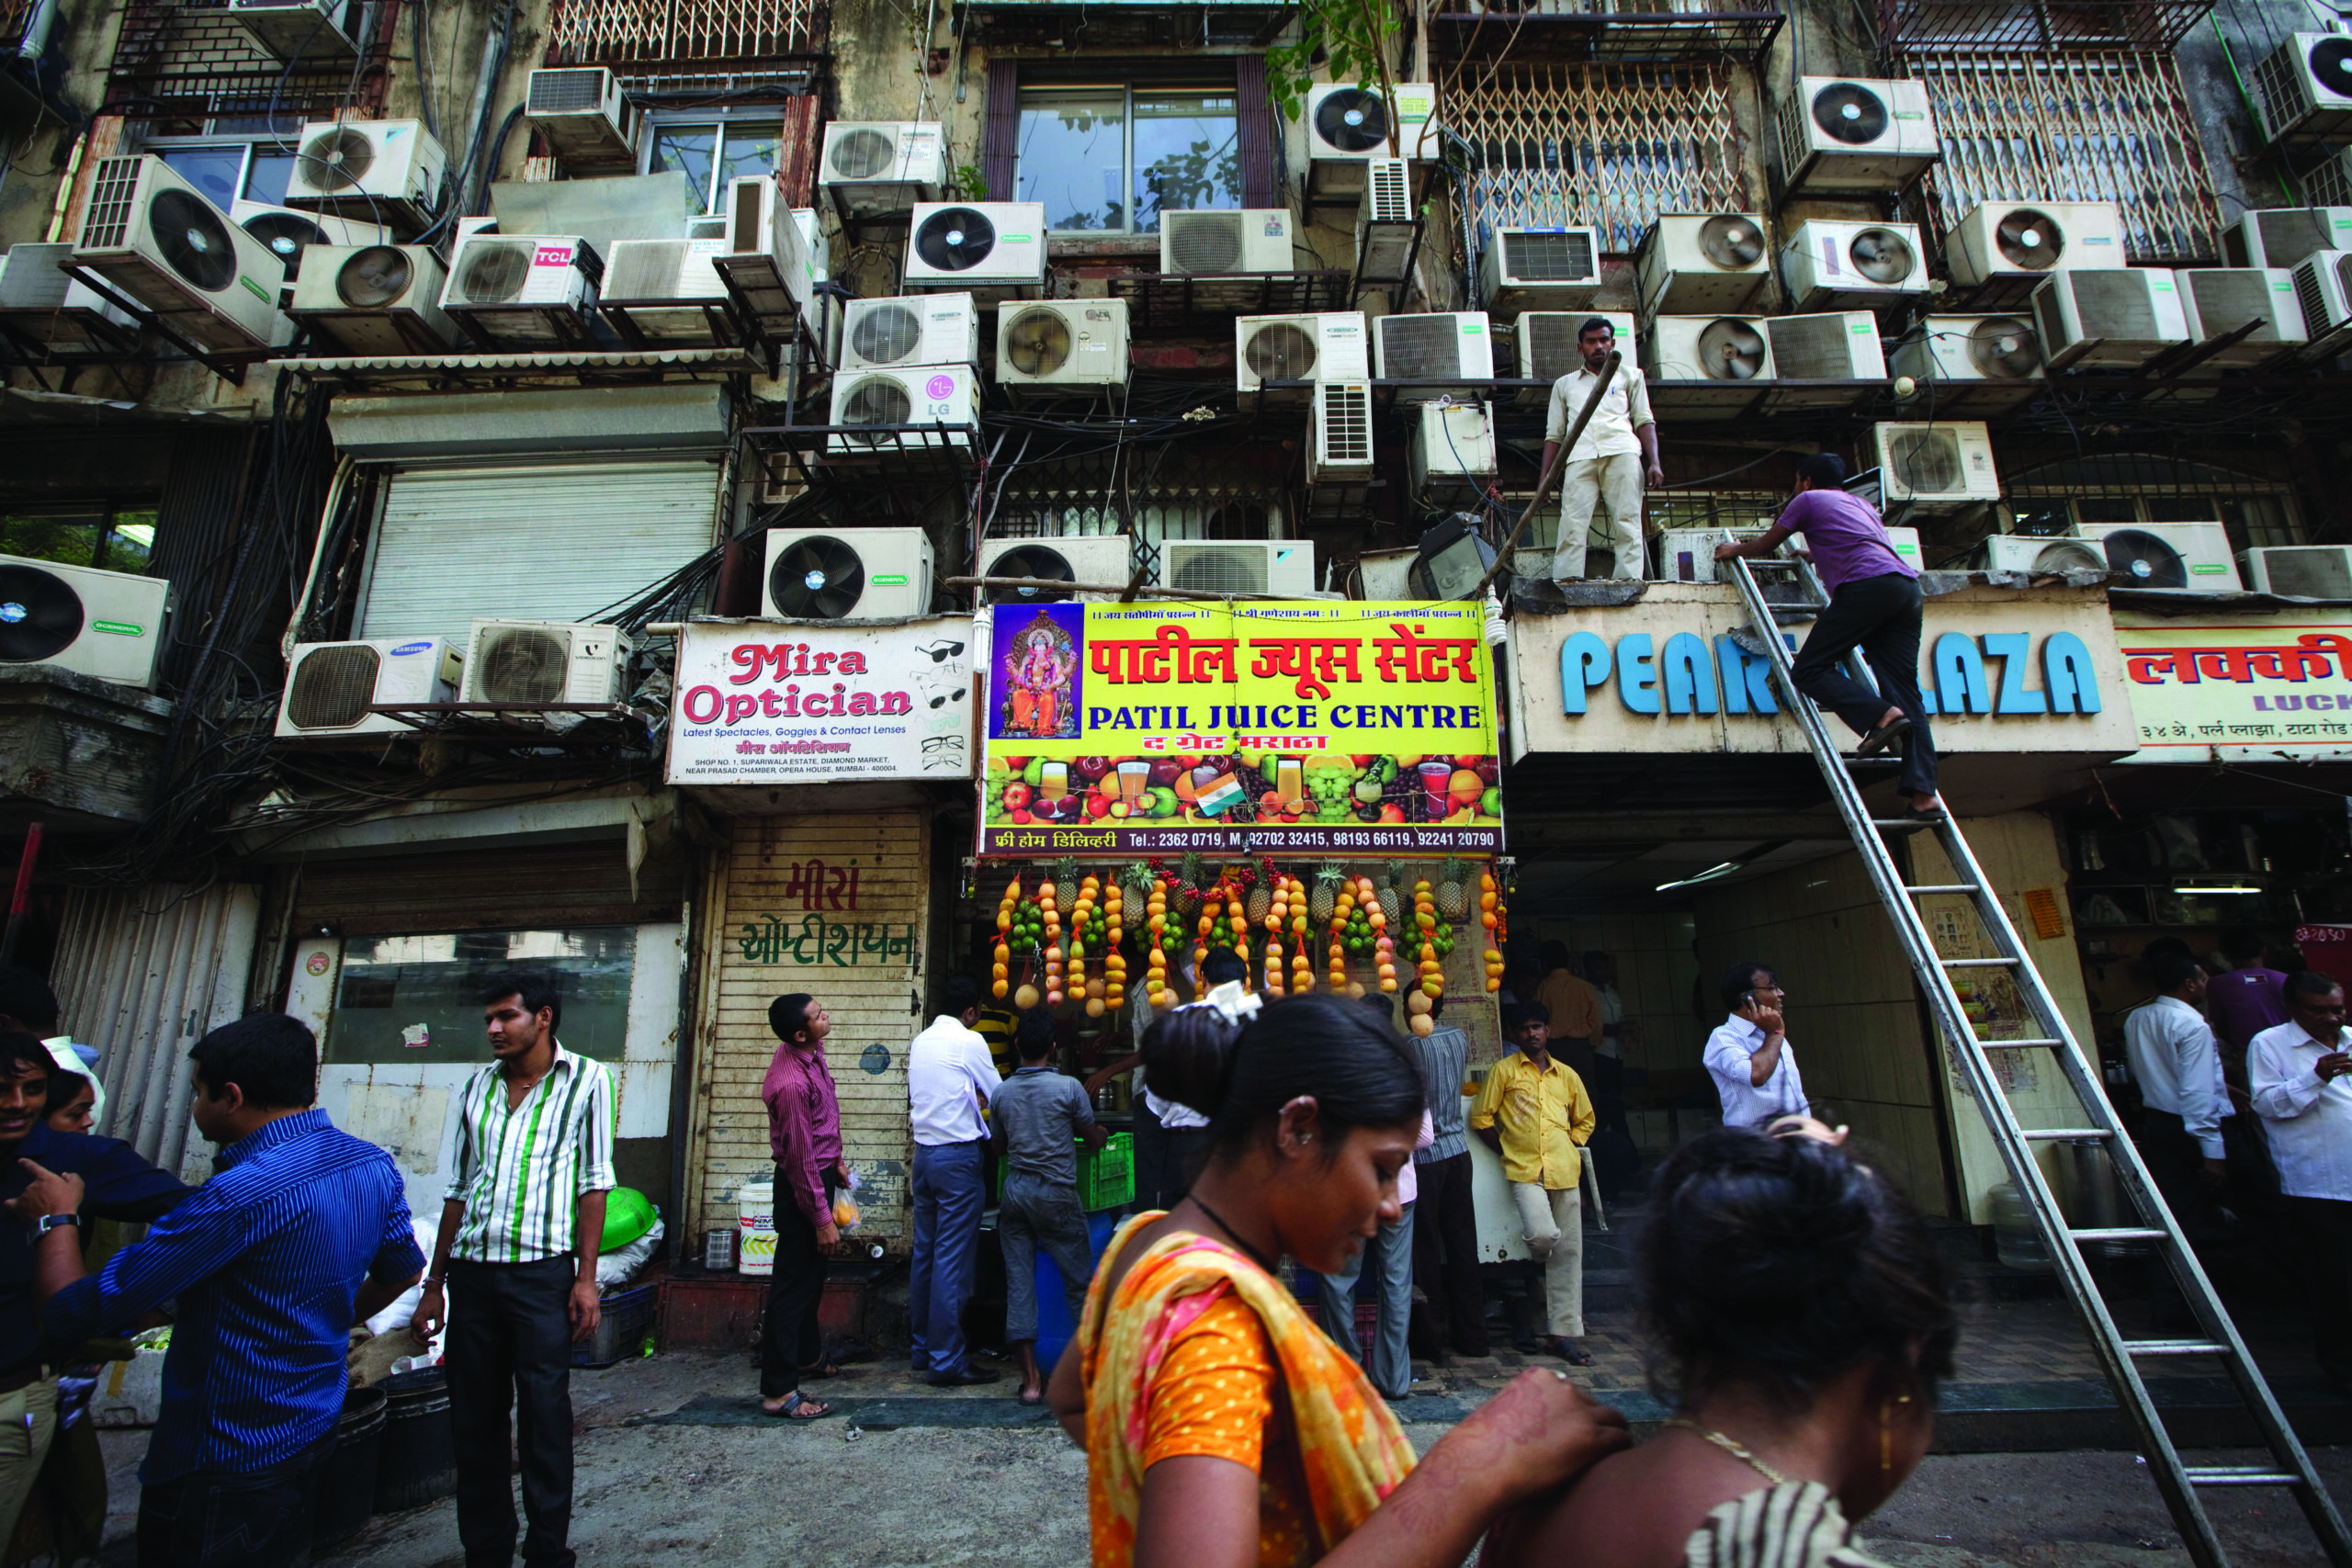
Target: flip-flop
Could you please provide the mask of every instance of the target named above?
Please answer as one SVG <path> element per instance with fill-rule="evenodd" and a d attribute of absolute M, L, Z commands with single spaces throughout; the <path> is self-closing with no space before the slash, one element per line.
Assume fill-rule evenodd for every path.
<path fill-rule="evenodd" d="M 786 1404 L 778 1409 L 769 1410 L 763 1401 L 762 1407 L 763 1414 L 772 1418 L 805 1422 L 825 1418 L 838 1413 L 836 1406 L 806 1398 L 798 1390 L 786 1396 Z"/>
<path fill-rule="evenodd" d="M 1554 1337 L 1550 1346 L 1551 1352 L 1571 1366 L 1593 1366 L 1595 1359 L 1588 1349 L 1565 1337 Z"/>
<path fill-rule="evenodd" d="M 1042 1391 L 1034 1396 L 1026 1393 L 1017 1394 L 1018 1403 L 1023 1406 L 1034 1407 L 1041 1407 L 1046 1404 Z"/>
<path fill-rule="evenodd" d="M 1913 727 L 1908 716 L 1899 716 L 1894 721 L 1875 728 L 1863 736 L 1857 748 L 1857 756 L 1872 757 L 1885 751 L 1907 734 Z"/>

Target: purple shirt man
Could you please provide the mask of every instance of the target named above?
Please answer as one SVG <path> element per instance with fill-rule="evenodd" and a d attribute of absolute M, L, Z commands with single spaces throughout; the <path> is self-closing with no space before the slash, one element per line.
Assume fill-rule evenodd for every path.
<path fill-rule="evenodd" d="M 815 1230 L 831 1224 L 831 1205 L 825 1190 L 824 1174 L 839 1168 L 842 1154 L 837 1092 L 820 1043 L 804 1050 L 789 1043 L 777 1048 L 761 1090 L 769 1116 L 772 1150 L 780 1173 L 790 1186 L 773 1194 L 779 1209 L 788 1197 Z"/>
<path fill-rule="evenodd" d="M 1844 583 L 1893 573 L 1914 579 L 1919 574 L 1895 553 L 1879 513 L 1866 501 L 1842 490 L 1813 489 L 1797 494 L 1780 516 L 1777 526 L 1803 535 L 1824 589 L 1833 596 Z"/>
<path fill-rule="evenodd" d="M 2258 961 L 2211 978 L 2209 984 L 2207 1013 L 2215 1032 L 2231 1051 L 2243 1055 L 2256 1034 L 2290 1020 L 2285 1002 L 2286 974 L 2262 966 Z"/>

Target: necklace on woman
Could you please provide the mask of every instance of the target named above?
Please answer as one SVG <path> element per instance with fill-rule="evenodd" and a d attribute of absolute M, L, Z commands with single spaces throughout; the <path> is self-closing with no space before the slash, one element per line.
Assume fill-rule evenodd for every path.
<path fill-rule="evenodd" d="M 1278 1274 L 1277 1265 L 1263 1255 L 1233 1226 L 1194 1193 L 1187 1195 L 1198 1209 L 1225 1233 L 1231 1241 L 1269 1275 Z"/>
<path fill-rule="evenodd" d="M 1664 1422 L 1664 1426 L 1687 1428 L 1720 1449 L 1749 1465 L 1776 1486 L 1789 1484 L 1789 1479 L 1736 1440 L 1721 1432 L 1703 1426 L 1692 1419 L 1678 1416 Z"/>

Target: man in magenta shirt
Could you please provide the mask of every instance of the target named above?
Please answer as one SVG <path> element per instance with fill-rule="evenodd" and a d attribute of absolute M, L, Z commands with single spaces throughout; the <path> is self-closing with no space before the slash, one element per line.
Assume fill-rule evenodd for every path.
<path fill-rule="evenodd" d="M 1792 534 L 1803 533 L 1815 570 L 1830 597 L 1792 664 L 1798 688 L 1820 707 L 1835 713 L 1862 738 L 1858 753 L 1868 757 L 1899 745 L 1904 761 L 1898 787 L 1907 801 L 1904 816 L 1927 818 L 1937 812 L 1937 759 L 1917 682 L 1917 665 L 1922 633 L 1923 598 L 1916 571 L 1895 554 L 1877 509 L 1844 490 L 1845 465 L 1834 453 L 1806 456 L 1796 464 L 1795 495 L 1771 529 L 1758 539 L 1717 546 L 1716 560 L 1772 556 Z M 1880 687 L 1875 694 L 1844 671 L 1842 660 L 1859 647 Z"/>
<path fill-rule="evenodd" d="M 775 1173 L 771 1206 L 776 1236 L 774 1273 L 762 1337 L 762 1406 L 771 1416 L 807 1421 L 832 1414 L 833 1406 L 805 1396 L 798 1384 L 803 1377 L 830 1375 L 839 1370 L 824 1361 L 818 1315 L 826 1272 L 826 1257 L 841 1250 L 840 1234 L 832 1216 L 832 1194 L 847 1185 L 836 1090 L 822 1047 L 831 1027 L 830 1015 L 811 995 L 792 993 L 772 1001 L 768 1019 L 779 1043 L 760 1092 L 768 1115 Z"/>
<path fill-rule="evenodd" d="M 2242 928 L 2224 933 L 2220 949 L 2233 968 L 2209 980 L 2207 1015 L 2229 1061 L 2237 1068 L 2242 1081 L 2245 1055 L 2255 1034 L 2290 1021 L 2284 992 L 2287 975 L 2267 966 L 2266 940 L 2256 931 Z"/>

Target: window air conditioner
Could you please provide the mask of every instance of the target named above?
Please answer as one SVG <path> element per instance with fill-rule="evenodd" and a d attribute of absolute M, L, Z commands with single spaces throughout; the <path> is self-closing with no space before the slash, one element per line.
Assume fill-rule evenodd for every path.
<path fill-rule="evenodd" d="M 1012 577 L 1093 585 L 1097 589 L 1122 587 L 1133 577 L 1129 537 L 1124 535 L 1032 538 L 1000 538 L 984 541 L 979 547 L 979 576 Z M 983 601 L 991 604 L 1027 604 L 1066 601 L 1107 602 L 1118 598 L 1117 592 L 1076 592 L 1037 588 L 986 589 Z"/>
<path fill-rule="evenodd" d="M 138 156 L 100 160 L 73 258 L 159 316 L 184 337 L 203 347 L 234 351 L 276 346 L 290 341 L 292 323 L 277 309 L 284 265 L 266 244 L 244 231 L 158 157 Z"/>
<path fill-rule="evenodd" d="M 564 344 L 584 341 L 605 273 L 603 261 L 582 237 L 476 233 L 458 242 L 441 302 L 444 311 L 487 345 Z"/>
<path fill-rule="evenodd" d="M 909 294 L 927 290 L 989 291 L 993 299 L 1024 297 L 1043 285 L 1046 256 L 1046 223 L 1043 203 L 916 204 L 904 259 L 904 288 Z"/>
<path fill-rule="evenodd" d="M 1875 423 L 1867 431 L 1863 444 L 1864 468 L 1876 468 L 1881 473 L 1883 506 L 1907 504 L 1914 513 L 1933 514 L 2000 500 L 2000 490 L 1987 426 L 1983 422 L 1941 422 L 1929 423 Z"/>
<path fill-rule="evenodd" d="M 2259 366 L 2299 350 L 2307 340 L 2291 268 L 2181 269 L 2175 275 L 2188 317 L 2191 341 L 2202 344 L 2226 334 L 2258 318 L 2262 323 L 2240 342 L 2206 358 L 2200 364 L 2219 366 Z"/>
<path fill-rule="evenodd" d="M 138 328 L 130 316 L 86 285 L 62 271 L 62 265 L 72 258 L 73 245 L 20 242 L 0 255 L 0 317 L 11 332 L 40 343 L 58 353 L 126 349 L 135 342 Z"/>
<path fill-rule="evenodd" d="M 2253 85 L 2265 140 L 2274 144 L 2289 138 L 2328 138 L 2352 130 L 2352 38 L 2336 32 L 2300 32 L 2291 35 L 2256 67 Z"/>
<path fill-rule="evenodd" d="M 0 554 L 0 666 L 51 665 L 96 679 L 140 687 L 150 686 L 168 608 L 170 583 L 161 579 Z"/>
<path fill-rule="evenodd" d="M 623 320 L 650 346 L 708 346 L 718 340 L 706 308 L 725 308 L 727 291 L 713 264 L 726 250 L 724 239 L 642 239 L 614 242 L 597 304 L 614 326 Z"/>
<path fill-rule="evenodd" d="M 2306 337 L 2313 350 L 2337 351 L 2352 337 L 2352 251 L 2322 251 L 2308 257 L 2291 269 Z"/>
<path fill-rule="evenodd" d="M 2305 171 L 2302 176 L 2304 193 L 2308 200 L 2324 207 L 2352 207 L 2352 147 L 2329 155 L 2319 166 Z M 2232 265 L 2239 265 L 2230 252 L 2235 229 L 2224 230 L 2224 257 Z M 2275 261 L 2272 265 L 2288 265 Z"/>
<path fill-rule="evenodd" d="M 939 200 L 949 177 L 942 126 L 935 122 L 865 122 L 835 120 L 826 125 L 818 182 L 831 196 L 842 219 L 848 220 L 908 212 L 914 205 Z"/>
<path fill-rule="evenodd" d="M 1726 532 L 1741 542 L 1761 537 L 1769 529 L 1750 526 L 1715 527 L 1700 529 L 1668 528 L 1661 531 L 1658 537 L 1660 580 L 1704 584 L 1730 581 L 1728 577 L 1718 578 L 1718 566 L 1713 555 L 1714 547 L 1723 542 Z M 1781 552 L 1783 558 L 1790 553 L 1785 544 Z"/>
<path fill-rule="evenodd" d="M 1844 381 L 1885 379 L 1887 375 L 1876 317 L 1865 310 L 1769 318 L 1763 329 L 1770 344 L 1771 376 L 1781 380 Z"/>
<path fill-rule="evenodd" d="M 897 619 L 923 615 L 930 608 L 933 558 L 928 537 L 921 528 L 851 528 L 831 532 L 772 528 L 768 531 L 763 592 L 763 615 L 778 619 L 840 621 Z"/>
<path fill-rule="evenodd" d="M 1893 350 L 1889 366 L 1895 377 L 1908 376 L 1920 382 L 2026 382 L 2044 379 L 2039 340 L 2030 323 L 2021 317 L 2002 315 L 1929 315 Z"/>
<path fill-rule="evenodd" d="M 830 239 L 823 229 L 818 210 L 813 208 L 793 208 L 788 209 L 800 236 L 802 250 L 815 281 L 825 281 L 831 278 Z M 762 176 L 773 193 L 774 182 Z"/>
<path fill-rule="evenodd" d="M 365 245 L 356 247 L 319 245 L 306 249 L 289 310 L 320 340 L 352 355 L 409 355 L 443 353 L 456 342 L 456 330 L 439 305 L 447 276 L 438 254 L 428 246 Z"/>
<path fill-rule="evenodd" d="M 1292 217 L 1286 209 L 1163 211 L 1160 216 L 1160 271 L 1169 275 L 1218 276 L 1246 274 L 1287 274 L 1294 271 Z"/>
<path fill-rule="evenodd" d="M 1170 539 L 1161 543 L 1160 587 L 1199 593 L 1207 599 L 1232 593 L 1270 594 L 1287 597 L 1310 595 L 1316 592 L 1314 547 L 1310 542 L 1284 540 L 1248 541 L 1182 541 Z"/>
<path fill-rule="evenodd" d="M 2052 576 L 2074 572 L 2106 572 L 2109 565 L 2098 543 L 2075 537 L 1995 534 L 1982 540 L 1971 558 L 1972 570 L 2028 576 Z"/>
<path fill-rule="evenodd" d="M 307 212 L 239 198 L 232 203 L 231 220 L 278 256 L 285 269 L 284 286 L 280 292 L 281 309 L 291 301 L 303 254 L 310 244 L 355 245 L 389 240 L 389 231 L 381 225 L 353 221 L 327 214 Z"/>
<path fill-rule="evenodd" d="M 1428 510 L 1449 510 L 1475 504 L 1498 472 L 1495 433 L 1486 407 L 1479 402 L 1421 405 L 1412 424 L 1408 453 L 1409 493 L 1414 502 Z"/>
<path fill-rule="evenodd" d="M 447 166 L 446 153 L 438 141 L 416 118 L 306 123 L 299 136 L 286 200 L 290 208 L 331 212 L 372 225 L 380 222 L 417 231 L 432 221 Z"/>
<path fill-rule="evenodd" d="M 471 623 L 462 670 L 462 699 L 466 704 L 600 704 L 618 702 L 625 697 L 624 682 L 632 641 L 614 626 L 595 624 L 478 619 Z"/>
<path fill-rule="evenodd" d="M 1764 333 L 1768 318 L 1748 316 L 1660 316 L 1654 319 L 1643 344 L 1644 369 L 1654 383 L 1754 383 L 1773 378 L 1772 352 Z"/>
<path fill-rule="evenodd" d="M 844 432 L 832 437 L 829 449 L 839 455 L 894 451 L 908 447 L 967 447 L 976 410 L 975 369 L 961 364 L 940 367 L 876 369 L 837 376 L 833 378 L 831 423 L 839 427 L 920 425 L 922 430 L 865 435 Z"/>
<path fill-rule="evenodd" d="M 1488 317 L 1483 312 L 1435 312 L 1382 316 L 1373 322 L 1377 378 L 1420 384 L 1398 389 L 1397 400 L 1409 403 L 1470 396 L 1480 386 L 1495 379 Z"/>
<path fill-rule="evenodd" d="M 2127 265 L 2121 208 L 2110 202 L 1983 203 L 1966 212 L 1946 238 L 1945 257 L 1954 288 L 1971 288 L 2005 277 L 2035 277 L 2071 267 L 2119 268 Z"/>
<path fill-rule="evenodd" d="M 1748 309 L 1765 288 L 1771 267 L 1762 217 L 1752 213 L 1662 214 L 1645 232 L 1635 252 L 1636 303 L 1644 316 L 1736 312 Z"/>
<path fill-rule="evenodd" d="M 364 12 L 358 0 L 227 0 L 229 16 L 264 52 L 282 63 L 300 61 L 317 68 L 356 58 Z"/>
<path fill-rule="evenodd" d="M 2105 552 L 2109 575 L 2119 586 L 2183 590 L 2202 592 L 2236 592 L 2241 589 L 2232 548 L 2223 524 L 2211 522 L 2082 525 L 2076 531 L 2082 539 L 2097 541 Z"/>
<path fill-rule="evenodd" d="M 876 367 L 979 364 L 979 312 L 973 295 L 964 293 L 853 300 L 847 304 L 842 345 L 842 372 Z"/>
<path fill-rule="evenodd" d="M 1916 225 L 1815 220 L 1799 224 L 1781 255 L 1782 276 L 1792 309 L 1799 310 L 1877 310 L 1900 305 L 1928 291 L 1926 256 Z"/>
<path fill-rule="evenodd" d="M 1374 475 L 1374 448 L 1371 389 L 1368 380 L 1318 380 L 1313 389 L 1311 446 L 1306 468 L 1310 484 L 1329 480 L 1365 480 Z"/>
<path fill-rule="evenodd" d="M 275 732 L 281 739 L 415 733 L 413 727 L 397 718 L 367 711 L 377 705 L 458 702 L 462 661 L 459 650 L 438 637 L 299 644 L 293 649 Z"/>
<path fill-rule="evenodd" d="M 1805 76 L 1783 101 L 1780 127 L 1781 181 L 1787 193 L 1889 192 L 1899 190 L 1940 160 L 1941 151 L 1925 83 L 1918 81 Z"/>
<path fill-rule="evenodd" d="M 2301 546 L 2250 548 L 2238 556 L 2245 585 L 2255 592 L 2282 596 L 2335 600 L 2352 599 L 2352 547 L 2342 546 Z"/>
<path fill-rule="evenodd" d="M 1285 380 L 1366 380 L 1371 375 L 1366 317 L 1360 310 L 1302 315 L 1243 316 L 1236 321 L 1237 389 L 1241 392 L 1258 394 L 1264 382 Z M 1306 389 L 1262 392 L 1269 405 L 1309 400 Z"/>
<path fill-rule="evenodd" d="M 1611 323 L 1615 345 L 1626 363 L 1638 363 L 1638 329 L 1632 312 L 1586 310 L 1565 311 L 1526 311 L 1514 323 L 1515 368 L 1519 378 L 1541 382 L 1539 387 L 1522 389 L 1516 400 L 1522 405 L 1541 406 L 1549 400 L 1553 382 L 1583 367 L 1580 337 L 1584 323 L 1597 316 Z"/>
<path fill-rule="evenodd" d="M 1367 285 L 1406 282 L 1405 269 L 1413 256 L 1420 222 L 1415 201 L 1411 161 L 1386 157 L 1369 160 L 1356 222 L 1358 279 Z"/>
<path fill-rule="evenodd" d="M 1480 262 L 1479 297 L 1489 314 L 1508 320 L 1524 310 L 1566 310 L 1588 305 L 1598 296 L 1600 284 L 1600 242 L 1597 228 L 1505 228 L 1497 230 Z"/>
<path fill-rule="evenodd" d="M 535 69 L 529 73 L 524 115 L 553 149 L 566 168 L 628 164 L 634 156 L 636 119 L 623 95 L 619 80 L 609 69 L 597 66 Z"/>
<path fill-rule="evenodd" d="M 1305 107 L 1310 187 L 1313 194 L 1354 198 L 1363 188 L 1371 159 L 1395 157 L 1428 161 L 1439 156 L 1435 85 L 1426 83 L 1396 83 L 1397 105 L 1392 142 L 1391 119 L 1378 87 L 1333 83 L 1309 86 Z"/>
<path fill-rule="evenodd" d="M 808 235 L 813 225 L 804 226 L 790 209 L 779 206 L 775 180 L 768 175 L 734 177 L 729 183 L 718 254 L 710 264 L 723 295 L 729 283 L 755 319 L 795 318 L 812 311 L 820 271 L 810 251 Z M 700 239 L 691 220 L 687 238 Z"/>
<path fill-rule="evenodd" d="M 1049 396 L 1055 389 L 1125 389 L 1129 380 L 1127 301 L 1116 298 L 1042 301 L 1001 308 L 998 317 L 996 379 L 1020 400 L 1021 389 L 1035 389 Z"/>
<path fill-rule="evenodd" d="M 2154 268 L 2081 269 L 2057 271 L 2035 287 L 2030 305 L 2048 365 L 2054 370 L 2073 366 L 2138 368 L 2161 352 L 2189 341 L 2189 325 L 2173 271 Z"/>
<path fill-rule="evenodd" d="M 2222 231 L 2224 265 L 2233 267 L 2291 267 L 2320 251 L 2352 249 L 2352 206 L 2318 206 L 2252 210 Z"/>

